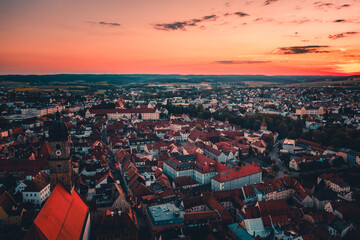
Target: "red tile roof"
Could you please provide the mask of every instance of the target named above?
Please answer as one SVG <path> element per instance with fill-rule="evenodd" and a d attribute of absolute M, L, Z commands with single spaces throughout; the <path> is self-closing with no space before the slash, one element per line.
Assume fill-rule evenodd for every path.
<path fill-rule="evenodd" d="M 26 239 L 43 239 L 42 235 L 47 239 L 80 239 L 83 233 L 84 226 L 88 216 L 89 210 L 87 206 L 75 191 L 71 194 L 65 190 L 61 183 L 57 184 L 49 198 L 37 216 L 31 229 L 26 236 Z M 41 232 L 40 237 L 39 232 Z"/>
<path fill-rule="evenodd" d="M 231 169 L 227 171 L 222 172 L 212 178 L 218 182 L 224 182 L 229 181 L 247 176 L 259 173 L 261 172 L 261 170 L 257 163 L 253 163 L 255 164 L 246 165 L 242 167 L 236 167 Z"/>

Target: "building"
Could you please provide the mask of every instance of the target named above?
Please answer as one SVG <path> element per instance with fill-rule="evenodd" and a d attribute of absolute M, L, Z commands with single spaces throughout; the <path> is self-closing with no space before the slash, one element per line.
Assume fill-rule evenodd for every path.
<path fill-rule="evenodd" d="M 60 181 L 67 191 L 71 192 L 73 189 L 72 174 L 72 170 L 71 161 L 72 157 L 70 153 L 70 143 L 68 135 L 68 130 L 67 126 L 60 118 L 60 113 L 56 112 L 54 121 L 49 129 L 49 139 L 48 144 L 50 152 L 49 160 L 50 180 L 50 186 L 52 190 Z"/>
<path fill-rule="evenodd" d="M 236 167 L 231 169 L 227 171 L 221 172 L 215 176 L 211 180 L 211 187 L 212 191 L 227 190 L 240 188 L 246 185 L 252 185 L 250 184 L 260 183 L 262 180 L 262 172 L 259 166 L 255 162 L 255 164 L 246 165 L 242 167 Z"/>
<path fill-rule="evenodd" d="M 58 111 L 66 110 L 64 106 L 59 106 L 51 105 L 49 106 L 37 106 L 26 108 L 21 109 L 21 113 L 24 115 L 29 115 L 38 117 L 41 116 L 49 115 L 54 114 Z"/>
<path fill-rule="evenodd" d="M 318 177 L 317 181 L 318 185 L 322 179 L 324 181 L 326 186 L 332 190 L 337 193 L 346 192 L 350 192 L 350 185 L 343 180 L 343 179 L 331 173 L 325 173 Z"/>
<path fill-rule="evenodd" d="M 15 200 L 10 194 L 9 192 L 5 191 L 0 195 L 0 226 L 13 225 L 20 225 L 22 218 L 25 209 L 18 207 L 18 203 Z"/>
<path fill-rule="evenodd" d="M 313 116 L 319 116 L 324 114 L 325 112 L 323 108 L 324 107 L 314 108 L 309 108 L 301 107 L 303 108 L 296 109 L 296 114 L 300 115 L 302 118 L 304 115 Z"/>
<path fill-rule="evenodd" d="M 285 139 L 283 143 L 283 150 L 287 151 L 288 153 L 293 154 L 295 153 L 295 140 L 291 139 Z"/>
<path fill-rule="evenodd" d="M 267 131 L 267 125 L 265 120 L 263 117 L 263 120 L 261 124 L 260 129 L 262 131 Z"/>
<path fill-rule="evenodd" d="M 61 183 L 58 183 L 50 196 L 36 218 L 25 237 L 26 240 L 63 239 L 90 239 L 90 216 L 89 209 L 75 190 L 71 194 L 63 187 Z"/>
<path fill-rule="evenodd" d="M 101 220 L 99 224 L 97 224 L 96 235 L 95 239 L 100 240 L 104 239 L 131 240 L 137 240 L 139 233 L 139 227 L 136 216 L 135 212 L 131 209 L 127 209 L 126 211 L 118 211 L 112 212 L 108 210 L 103 215 Z"/>
<path fill-rule="evenodd" d="M 34 177 L 33 177 L 31 181 L 26 181 L 24 184 L 27 186 L 22 190 L 23 202 L 31 202 L 37 205 L 41 205 L 50 195 L 51 191 L 50 190 L 50 185 L 49 178 L 47 174 L 42 172 L 40 172 Z"/>
<path fill-rule="evenodd" d="M 86 119 L 87 118 L 94 117 L 96 114 L 107 115 L 108 119 L 111 120 L 117 120 L 121 118 L 125 117 L 129 119 L 133 117 L 133 116 L 137 116 L 143 120 L 159 120 L 160 116 L 160 112 L 158 109 L 148 108 L 134 108 L 132 109 L 88 109 L 85 114 Z"/>
<path fill-rule="evenodd" d="M 169 203 L 164 203 L 166 204 L 157 205 L 148 207 L 147 212 L 147 221 L 150 227 L 152 234 L 154 235 L 166 229 L 177 228 L 179 228 L 183 226 L 184 220 L 184 211 L 174 205 L 175 204 Z"/>

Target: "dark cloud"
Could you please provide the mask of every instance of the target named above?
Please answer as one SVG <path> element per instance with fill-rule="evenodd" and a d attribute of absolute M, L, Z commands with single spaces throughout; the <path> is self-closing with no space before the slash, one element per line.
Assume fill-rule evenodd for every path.
<path fill-rule="evenodd" d="M 277 1 L 279 0 L 267 0 L 263 3 L 266 5 L 268 5 Z"/>
<path fill-rule="evenodd" d="M 209 16 L 205 16 L 204 15 L 203 20 L 214 20 L 218 17 L 215 15 L 207 15 Z"/>
<path fill-rule="evenodd" d="M 315 7 L 318 8 L 326 8 L 333 7 L 334 5 L 333 3 L 318 1 L 316 2 L 314 2 Z"/>
<path fill-rule="evenodd" d="M 86 21 L 86 23 L 93 25 L 99 25 L 113 27 L 121 27 L 121 24 L 120 23 L 112 22 L 106 22 L 102 21 L 98 22 Z"/>
<path fill-rule="evenodd" d="M 344 4 L 342 5 L 337 7 L 338 9 L 350 7 L 352 5 L 348 4 Z"/>
<path fill-rule="evenodd" d="M 121 24 L 114 22 L 107 22 L 101 21 L 99 22 L 98 23 L 98 24 L 108 26 L 120 27 L 121 25 Z"/>
<path fill-rule="evenodd" d="M 175 22 L 171 23 L 157 24 L 154 25 L 154 28 L 158 30 L 163 30 L 167 31 L 172 30 L 186 30 L 186 27 L 197 26 L 201 23 L 203 22 L 210 21 L 214 21 L 219 17 L 216 15 L 207 15 L 199 19 L 191 19 L 193 20 Z M 201 25 L 200 28 L 204 29 L 204 26 Z"/>
<path fill-rule="evenodd" d="M 333 21 L 333 22 L 338 23 L 342 23 L 347 21 L 344 19 L 338 19 Z"/>
<path fill-rule="evenodd" d="M 286 54 L 284 55 L 291 54 L 298 54 L 315 53 L 328 53 L 331 51 L 325 50 L 322 49 L 326 49 L 330 46 L 320 45 L 310 45 L 308 46 L 301 46 L 283 47 L 279 48 L 277 52 L 279 54 Z"/>
<path fill-rule="evenodd" d="M 346 8 L 351 6 L 352 5 L 348 4 L 337 5 L 330 2 L 328 2 L 316 1 L 315 3 L 314 1 L 314 6 L 319 9 L 323 10 L 327 11 L 326 10 L 331 8 L 335 9 L 339 9 Z"/>
<path fill-rule="evenodd" d="M 242 12 L 235 12 L 234 15 L 236 15 L 240 17 L 250 16 L 249 15 L 249 14 Z"/>
<path fill-rule="evenodd" d="M 258 64 L 269 63 L 272 61 L 250 61 L 252 60 L 245 61 L 229 60 L 224 60 L 220 61 L 216 61 L 213 63 L 222 64 L 230 64 L 228 65 L 233 64 Z"/>
<path fill-rule="evenodd" d="M 335 39 L 347 37 L 347 36 L 352 35 L 358 34 L 360 32 L 345 32 L 341 33 L 332 35 L 329 35 L 328 38 L 335 40 Z"/>

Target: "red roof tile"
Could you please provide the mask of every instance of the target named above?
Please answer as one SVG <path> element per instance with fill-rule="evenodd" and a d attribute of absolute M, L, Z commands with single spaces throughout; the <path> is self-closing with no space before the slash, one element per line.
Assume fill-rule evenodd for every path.
<path fill-rule="evenodd" d="M 253 163 L 255 164 L 246 165 L 242 167 L 236 167 L 231 169 L 227 171 L 222 172 L 212 178 L 218 182 L 224 182 L 229 181 L 243 177 L 259 173 L 261 172 L 261 170 L 257 163 Z"/>
<path fill-rule="evenodd" d="M 77 193 L 75 191 L 71 194 L 65 190 L 65 189 L 61 184 L 57 184 L 49 198 L 39 213 L 34 222 L 34 224 L 39 231 L 48 239 L 80 239 L 83 232 L 84 225 L 86 222 L 88 215 L 88 208 Z M 29 239 L 39 239 L 39 236 L 33 235 L 35 233 L 31 231 L 25 236 Z"/>

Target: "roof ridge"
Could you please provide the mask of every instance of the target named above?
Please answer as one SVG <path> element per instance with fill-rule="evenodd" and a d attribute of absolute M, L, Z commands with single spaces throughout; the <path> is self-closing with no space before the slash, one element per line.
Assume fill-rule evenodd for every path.
<path fill-rule="evenodd" d="M 59 231 L 59 233 L 56 239 L 58 239 L 63 228 L 64 224 L 65 223 L 68 216 L 68 214 L 74 201 L 74 199 L 73 197 L 69 206 L 63 222 Z"/>

